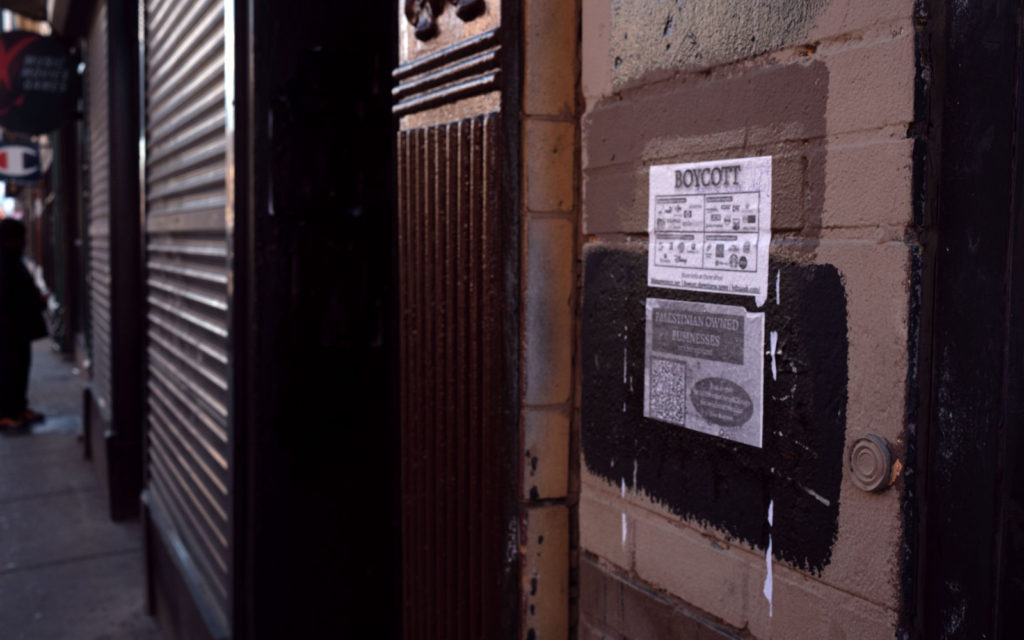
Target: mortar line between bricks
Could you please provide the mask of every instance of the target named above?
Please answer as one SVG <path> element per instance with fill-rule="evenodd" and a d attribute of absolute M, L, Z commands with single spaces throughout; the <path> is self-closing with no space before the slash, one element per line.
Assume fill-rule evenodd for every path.
<path fill-rule="evenodd" d="M 746 141 L 750 133 L 748 128 L 744 128 L 744 144 L 726 144 L 714 150 L 721 157 L 750 150 L 757 147 L 784 147 L 791 146 L 795 149 L 803 148 L 805 142 L 838 151 L 858 148 L 912 142 L 916 136 L 907 134 L 908 128 L 917 121 L 893 121 L 880 126 L 846 130 L 805 137 L 799 136 L 775 138 L 771 142 L 752 144 Z M 638 166 L 646 168 L 655 164 L 680 164 L 678 152 L 625 158 L 608 162 L 597 161 L 583 162 L 581 173 L 588 174 L 617 173 L 627 170 L 632 173 Z M 898 137 L 891 136 L 894 132 L 902 134 Z"/>
<path fill-rule="evenodd" d="M 635 520 L 652 526 L 659 523 L 687 530 L 704 538 L 710 538 L 727 546 L 727 553 L 736 554 L 748 559 L 754 564 L 763 563 L 765 550 L 761 548 L 750 548 L 747 543 L 728 539 L 729 535 L 725 532 L 712 526 L 703 526 L 676 515 L 669 515 L 637 499 L 630 489 L 625 499 L 621 499 L 619 488 L 609 483 L 602 482 L 600 487 L 588 482 L 582 486 L 597 493 L 598 497 L 590 497 L 621 511 L 624 505 Z M 897 612 L 894 608 L 883 602 L 841 587 L 834 583 L 791 564 L 785 560 L 773 555 L 774 559 L 782 570 L 796 575 L 782 577 L 795 583 L 808 578 L 814 579 L 823 587 L 846 595 L 890 612 Z M 653 586 L 653 583 L 649 583 L 637 572 L 637 576 L 642 581 Z M 589 549 L 581 548 L 584 553 L 593 554 Z"/>
<path fill-rule="evenodd" d="M 21 565 L 10 568 L 6 568 L 0 569 L 0 578 L 12 574 L 41 569 L 45 569 L 60 566 L 74 564 L 98 559 L 109 558 L 142 552 L 142 547 L 133 547 L 135 548 L 121 550 L 97 553 L 26 565 Z"/>
<path fill-rule="evenodd" d="M 919 243 L 909 242 L 904 238 L 887 239 L 882 242 L 869 238 L 847 238 L 831 236 L 827 234 L 815 237 L 803 236 L 791 236 L 786 234 L 798 232 L 798 230 L 785 230 L 773 233 L 771 247 L 785 247 L 799 245 L 811 240 L 826 244 L 868 245 L 873 246 L 899 245 L 910 247 L 917 247 Z M 649 232 L 632 231 L 628 232 L 602 231 L 595 233 L 587 233 L 588 241 L 584 243 L 584 247 L 597 242 L 619 242 L 626 241 L 631 242 L 638 246 L 649 244 Z M 877 225 L 869 226 L 831 227 L 823 227 L 824 231 L 836 230 L 841 231 L 872 230 L 879 229 Z"/>
<path fill-rule="evenodd" d="M 575 125 L 577 121 L 577 117 L 573 115 L 569 116 L 559 115 L 539 114 L 523 113 L 522 120 L 524 122 L 528 121 L 560 123 L 567 123 Z"/>
<path fill-rule="evenodd" d="M 94 487 L 90 488 L 72 488 L 66 489 L 14 497 L 2 499 L 0 499 L 0 506 L 15 503 L 38 499 L 43 499 L 77 493 L 94 493 L 100 491 L 100 487 Z"/>
<path fill-rule="evenodd" d="M 520 500 L 520 504 L 521 508 L 526 509 L 555 506 L 568 506 L 568 498 L 564 497 L 560 498 L 539 498 L 535 500 Z"/>
<path fill-rule="evenodd" d="M 570 401 L 563 401 L 565 402 L 545 403 L 522 403 L 521 409 L 536 411 L 556 411 L 560 412 L 566 410 L 567 408 L 571 408 Z"/>
<path fill-rule="evenodd" d="M 691 603 L 649 581 L 635 571 L 624 572 L 622 568 L 600 562 L 600 557 L 587 550 L 583 550 L 585 560 L 590 562 L 607 575 L 635 588 L 648 593 L 648 595 L 669 605 L 685 614 L 716 624 L 704 616 L 714 617 L 713 615 L 700 609 Z M 893 608 L 860 595 L 838 587 L 826 582 L 818 582 L 821 586 L 844 594 L 854 599 L 871 604 L 891 613 L 897 612 Z"/>
<path fill-rule="evenodd" d="M 710 537 L 729 546 L 727 552 L 737 553 L 748 558 L 752 567 L 764 563 L 764 556 L 765 550 L 758 548 L 752 549 L 745 543 L 740 543 L 735 540 L 730 541 L 725 539 L 726 534 L 715 528 L 703 529 L 694 526 L 691 522 L 686 520 L 674 521 L 642 504 L 631 500 L 627 497 L 626 502 L 654 516 L 656 520 L 675 526 L 680 526 L 705 538 Z M 797 567 L 773 553 L 773 558 L 776 563 L 776 578 L 780 567 L 783 573 L 782 578 L 797 584 L 809 578 L 814 580 L 821 586 L 847 595 L 855 599 L 878 607 L 889 612 L 897 612 L 894 608 L 880 601 L 841 587 L 836 584 Z M 633 519 L 644 520 L 646 525 L 650 523 L 648 519 L 637 518 L 635 513 Z M 792 572 L 796 576 L 786 576 L 784 572 Z"/>
<path fill-rule="evenodd" d="M 914 29 L 914 15 L 891 18 L 886 21 L 865 25 L 860 28 L 824 37 L 817 40 L 816 52 L 809 57 L 800 52 L 806 41 L 776 50 L 763 52 L 752 57 L 727 62 L 709 69 L 679 70 L 665 78 L 643 84 L 628 80 L 616 87 L 613 80 L 610 94 L 594 97 L 599 100 L 618 95 L 621 101 L 629 100 L 650 90 L 684 79 L 691 79 L 704 82 L 733 77 L 752 71 L 757 71 L 770 66 L 780 66 L 803 63 L 809 59 L 823 59 L 856 49 L 869 48 L 894 41 L 894 38 L 879 35 L 871 39 L 864 38 L 869 34 L 881 34 L 895 26 L 909 26 Z M 914 37 L 910 34 L 904 37 Z"/>
<path fill-rule="evenodd" d="M 560 211 L 556 210 L 546 211 L 540 211 L 528 209 L 524 209 L 524 213 L 527 217 L 535 219 L 557 219 L 568 220 L 574 222 L 577 220 L 577 211 Z"/>

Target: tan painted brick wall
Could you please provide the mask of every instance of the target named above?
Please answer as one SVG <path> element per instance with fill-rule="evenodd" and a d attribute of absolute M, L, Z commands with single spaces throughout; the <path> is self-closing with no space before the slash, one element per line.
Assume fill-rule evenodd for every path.
<path fill-rule="evenodd" d="M 572 504 L 570 450 L 575 382 L 574 374 L 578 224 L 578 113 L 577 102 L 579 6 L 576 1 L 523 0 L 523 44 L 524 66 L 521 124 L 522 142 L 522 212 L 521 325 L 520 350 L 522 387 L 520 433 L 520 501 L 521 636 L 529 640 L 558 640 L 568 637 L 574 624 L 570 600 L 572 579 L 571 528 Z"/>
<path fill-rule="evenodd" d="M 586 242 L 642 249 L 646 242 L 648 173 L 649 165 L 757 155 L 773 155 L 773 256 L 837 267 L 847 294 L 849 367 L 846 442 L 870 432 L 884 437 L 896 455 L 903 455 L 907 366 L 910 249 L 903 238 L 911 219 L 912 142 L 906 135 L 913 118 L 915 66 L 912 0 L 771 3 L 779 12 L 798 5 L 804 21 L 772 34 L 770 24 L 747 25 L 744 32 L 775 44 L 761 49 L 732 41 L 741 30 L 709 2 L 690 3 L 688 11 L 707 35 L 734 34 L 702 48 L 705 56 L 666 54 L 665 44 L 679 47 L 688 25 L 676 11 L 671 36 L 664 35 L 666 20 L 678 3 L 654 1 L 583 0 L 582 83 L 586 109 L 582 119 L 583 234 Z M 740 634 L 760 639 L 891 638 L 899 610 L 900 481 L 887 493 L 868 494 L 856 489 L 844 474 L 840 495 L 839 531 L 830 562 L 818 576 L 775 560 L 773 614 L 761 592 L 766 570 L 764 553 L 733 541 L 720 530 L 674 516 L 662 505 L 587 472 L 584 465 L 579 511 L 581 547 L 594 566 L 730 626 Z M 617 638 L 605 598 L 587 600 L 586 573 L 581 578 L 582 638 Z M 654 632 L 642 637 L 672 637 Z M 711 94 L 718 102 L 700 101 Z"/>

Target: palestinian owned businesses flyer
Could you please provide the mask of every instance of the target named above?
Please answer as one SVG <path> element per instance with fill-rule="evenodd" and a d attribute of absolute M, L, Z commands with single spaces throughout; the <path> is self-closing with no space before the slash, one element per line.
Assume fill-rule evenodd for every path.
<path fill-rule="evenodd" d="M 644 416 L 696 431 L 761 448 L 763 431 L 764 313 L 748 313 L 743 307 L 649 298 L 646 302 L 646 326 Z"/>

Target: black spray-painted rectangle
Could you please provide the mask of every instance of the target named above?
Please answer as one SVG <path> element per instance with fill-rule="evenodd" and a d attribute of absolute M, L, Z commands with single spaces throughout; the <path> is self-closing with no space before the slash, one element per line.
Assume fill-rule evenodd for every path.
<path fill-rule="evenodd" d="M 845 292 L 839 272 L 832 265 L 804 265 L 770 262 L 768 302 L 758 310 L 750 298 L 647 287 L 647 254 L 598 245 L 585 251 L 582 332 L 582 445 L 587 470 L 617 485 L 636 488 L 680 517 L 710 525 L 754 547 L 766 549 L 769 531 L 765 515 L 773 499 L 775 523 L 787 523 L 771 530 L 774 556 L 798 567 L 820 572 L 829 562 L 837 530 L 845 435 L 848 371 L 847 314 Z M 644 394 L 645 300 L 652 297 L 742 306 L 766 314 L 765 333 L 777 332 L 774 378 L 770 353 L 765 353 L 764 442 L 761 450 L 643 416 Z"/>

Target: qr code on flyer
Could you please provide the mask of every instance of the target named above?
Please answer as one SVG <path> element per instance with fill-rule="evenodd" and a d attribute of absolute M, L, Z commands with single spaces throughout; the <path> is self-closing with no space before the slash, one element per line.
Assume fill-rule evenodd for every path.
<path fill-rule="evenodd" d="M 648 417 L 680 425 L 685 424 L 686 410 L 686 363 L 660 358 L 651 357 L 650 378 L 647 382 L 648 386 L 649 410 Z"/>

